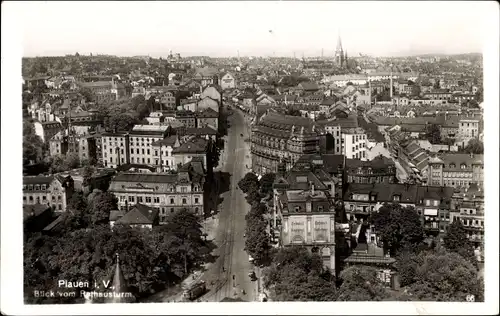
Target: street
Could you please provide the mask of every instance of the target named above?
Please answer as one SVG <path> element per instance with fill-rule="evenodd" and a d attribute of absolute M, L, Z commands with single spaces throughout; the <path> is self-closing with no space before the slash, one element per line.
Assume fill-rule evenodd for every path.
<path fill-rule="evenodd" d="M 401 165 L 398 160 L 393 158 L 390 154 L 388 150 L 384 148 L 382 143 L 378 143 L 377 145 L 367 151 L 367 156 L 368 160 L 373 160 L 373 159 L 381 154 L 387 158 L 388 158 L 394 161 L 396 168 L 396 175 L 400 182 L 403 182 L 407 180 L 408 176 L 408 175 L 406 171 Z"/>
<path fill-rule="evenodd" d="M 221 171 L 230 173 L 230 185 L 229 190 L 221 195 L 223 199 L 218 216 L 219 221 L 215 235 L 215 242 L 218 247 L 215 253 L 218 257 L 217 261 L 205 272 L 203 278 L 209 287 L 209 292 L 200 299 L 204 301 L 221 301 L 224 297 L 239 298 L 248 301 L 254 301 L 256 297 L 256 282 L 251 281 L 248 273 L 252 267 L 248 260 L 248 254 L 244 251 L 245 241 L 243 236 L 246 224 L 245 215 L 250 207 L 247 203 L 243 194 L 238 187 L 238 182 L 247 172 L 245 165 L 249 163 L 247 156 L 249 152 L 248 144 L 243 141 L 248 135 L 247 127 L 244 121 L 243 114 L 239 111 L 234 111 L 228 118 L 230 125 L 228 132 L 227 140 L 222 161 Z M 246 291 L 245 296 L 241 291 Z"/>

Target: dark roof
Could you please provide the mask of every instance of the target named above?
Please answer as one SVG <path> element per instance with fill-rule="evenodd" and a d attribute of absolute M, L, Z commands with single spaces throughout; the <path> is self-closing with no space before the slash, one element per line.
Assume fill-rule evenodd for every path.
<path fill-rule="evenodd" d="M 211 108 L 207 108 L 201 112 L 197 112 L 196 115 L 197 117 L 208 118 L 217 118 L 219 117 L 219 113 L 213 109 Z"/>
<path fill-rule="evenodd" d="M 158 216 L 159 212 L 158 208 L 154 208 L 141 204 L 137 204 L 132 207 L 130 211 L 116 221 L 116 224 L 124 224 L 128 225 L 145 224 L 143 225 L 153 224 Z"/>
<path fill-rule="evenodd" d="M 421 202 L 419 201 L 425 199 L 439 200 L 443 199 L 444 202 L 448 204 L 450 202 L 454 192 L 454 188 L 450 187 L 432 186 L 420 186 L 422 187 L 418 187 L 417 194 L 417 202 Z"/>
<path fill-rule="evenodd" d="M 314 82 L 310 82 L 306 81 L 305 82 L 301 82 L 299 85 L 305 90 L 308 91 L 319 90 L 319 89 L 318 85 Z"/>
<path fill-rule="evenodd" d="M 177 180 L 177 174 L 153 173 L 149 174 L 141 173 L 119 173 L 111 180 L 114 182 L 131 182 L 142 183 L 140 182 L 149 183 L 175 183 Z"/>
<path fill-rule="evenodd" d="M 374 184 L 348 183 L 346 189 L 344 196 L 344 200 L 350 200 L 350 194 L 377 194 L 377 201 L 384 202 L 392 202 L 395 195 L 401 195 L 399 203 L 410 203 L 414 204 L 417 200 L 417 192 L 418 188 L 417 185 L 397 184 L 378 183 Z"/>
<path fill-rule="evenodd" d="M 288 183 L 291 190 L 310 190 L 310 183 L 314 184 L 315 188 L 321 190 L 326 190 L 327 188 L 325 184 L 321 181 L 317 175 L 310 171 L 301 171 L 291 170 L 288 174 L 286 180 Z M 299 178 L 303 179 L 305 181 L 299 181 Z"/>
<path fill-rule="evenodd" d="M 26 176 L 24 177 L 23 178 L 23 184 L 27 185 L 32 184 L 44 184 L 48 185 L 54 180 L 54 176 Z"/>
<path fill-rule="evenodd" d="M 123 171 L 127 171 L 133 168 L 146 169 L 151 170 L 149 171 L 153 172 L 157 169 L 154 167 L 152 167 L 148 165 L 142 164 L 124 164 L 117 167 L 117 171 L 119 172 Z"/>
<path fill-rule="evenodd" d="M 177 139 L 177 137 L 176 135 L 172 135 L 170 136 L 165 138 L 161 140 L 153 142 L 151 145 L 154 146 L 172 146 L 176 143 Z"/>
<path fill-rule="evenodd" d="M 212 128 L 207 126 L 208 127 L 194 128 L 185 128 L 184 134 L 187 135 L 194 135 L 198 136 L 205 135 L 216 135 L 217 133 L 217 131 Z"/>
<path fill-rule="evenodd" d="M 206 152 L 206 150 L 208 142 L 206 139 L 200 137 L 196 137 L 184 143 L 178 147 L 173 149 L 172 153 L 199 153 Z"/>
<path fill-rule="evenodd" d="M 387 169 L 388 166 L 395 166 L 395 162 L 390 159 L 381 155 L 379 155 L 372 160 L 370 161 L 364 161 L 360 159 L 346 159 L 346 168 L 371 167 L 369 168 L 376 169 Z"/>
<path fill-rule="evenodd" d="M 31 205 L 23 205 L 23 220 L 26 220 L 32 217 L 34 217 L 38 216 L 46 211 L 51 209 L 52 208 L 48 205 L 40 204 L 35 204 Z"/>

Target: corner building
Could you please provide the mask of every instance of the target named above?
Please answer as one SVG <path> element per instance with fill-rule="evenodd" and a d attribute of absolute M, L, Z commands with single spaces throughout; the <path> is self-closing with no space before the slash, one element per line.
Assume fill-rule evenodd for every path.
<path fill-rule="evenodd" d="M 310 154 L 319 153 L 324 146 L 325 142 L 324 133 L 317 127 L 313 121 L 307 118 L 285 115 L 269 111 L 259 119 L 257 123 L 252 129 L 251 139 L 252 171 L 258 174 L 277 173 L 279 162 L 283 160 L 288 170 L 303 154 Z"/>

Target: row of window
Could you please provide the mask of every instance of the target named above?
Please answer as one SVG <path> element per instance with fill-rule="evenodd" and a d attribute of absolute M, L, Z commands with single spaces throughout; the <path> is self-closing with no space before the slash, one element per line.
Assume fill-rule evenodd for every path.
<path fill-rule="evenodd" d="M 47 200 L 47 196 L 42 196 L 40 201 L 40 195 L 35 197 L 30 195 L 29 196 L 23 195 L 23 202 L 27 202 L 28 201 L 32 202 L 36 199 L 36 203 L 40 203 L 41 202 L 39 201 L 46 202 Z M 53 195 L 51 198 L 52 202 L 55 202 L 56 200 L 56 196 Z M 62 199 L 61 195 L 57 196 L 57 201 L 61 201 Z"/>
<path fill-rule="evenodd" d="M 131 203 L 152 203 L 159 204 L 160 202 L 160 197 L 142 196 L 137 196 L 129 195 L 128 198 L 128 202 Z M 120 196 L 119 199 L 122 203 L 126 201 L 128 197 L 124 196 Z M 175 205 L 175 198 L 170 198 L 169 200 L 170 204 Z M 182 204 L 188 204 L 186 199 L 188 198 L 184 197 L 181 200 Z M 195 196 L 194 200 L 194 204 L 199 204 L 199 198 Z"/>
<path fill-rule="evenodd" d="M 23 185 L 23 191 L 26 190 L 31 191 L 36 190 L 34 191 L 39 191 L 41 190 L 43 191 L 49 188 L 48 187 L 46 184 L 39 185 L 37 184 L 35 185 L 33 185 L 29 184 L 31 185 Z"/>

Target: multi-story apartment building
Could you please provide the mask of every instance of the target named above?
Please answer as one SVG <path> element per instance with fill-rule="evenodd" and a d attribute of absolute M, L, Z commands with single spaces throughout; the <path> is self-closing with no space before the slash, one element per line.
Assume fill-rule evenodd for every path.
<path fill-rule="evenodd" d="M 332 197 L 335 191 L 334 180 L 325 173 L 317 175 L 310 170 L 292 170 L 286 175 L 284 163 L 280 163 L 280 171 L 274 185 L 274 209 L 275 227 L 280 233 L 280 244 L 285 247 L 296 246 L 304 246 L 321 256 L 325 266 L 335 273 L 335 208 Z M 330 188 L 323 182 L 325 181 L 329 183 Z"/>
<path fill-rule="evenodd" d="M 205 87 L 212 84 L 218 84 L 219 82 L 219 77 L 217 69 L 205 67 L 206 68 L 201 68 L 197 69 L 193 78 L 194 80 L 198 82 L 204 87 Z"/>
<path fill-rule="evenodd" d="M 23 178 L 23 205 L 32 205 L 36 204 L 49 205 L 57 212 L 66 212 L 68 202 L 74 191 L 74 184 L 73 180 L 70 176 L 65 177 L 57 175 L 55 176 L 27 176 Z"/>
<path fill-rule="evenodd" d="M 449 224 L 450 212 L 454 207 L 452 199 L 454 191 L 453 187 L 418 186 L 417 190 L 417 194 L 415 203 L 415 207 L 418 213 L 421 217 L 426 234 L 436 236 L 441 235 L 441 237 Z M 442 232 L 440 228 L 444 227 Z"/>
<path fill-rule="evenodd" d="M 171 153 L 174 159 L 176 166 L 183 165 L 189 162 L 197 157 L 202 160 L 205 170 L 207 167 L 207 154 L 209 151 L 208 147 L 209 145 L 209 141 L 203 138 L 199 137 L 192 137 L 192 138 L 172 149 Z"/>
<path fill-rule="evenodd" d="M 130 163 L 135 164 L 141 164 L 152 165 L 155 163 L 153 155 L 154 155 L 152 145 L 154 142 L 162 140 L 169 126 L 161 125 L 136 125 L 129 134 Z"/>
<path fill-rule="evenodd" d="M 429 169 L 427 174 L 428 178 L 428 184 L 430 185 L 449 186 L 457 188 L 464 187 L 468 187 L 473 183 L 477 183 L 481 188 L 484 180 L 484 162 L 483 155 L 452 153 L 442 154 L 442 155 L 429 158 Z"/>
<path fill-rule="evenodd" d="M 97 151 L 97 137 L 95 133 L 89 134 L 77 134 L 67 135 L 67 130 L 63 130 L 65 131 L 61 131 L 52 137 L 49 141 L 49 151 L 51 156 L 64 155 L 71 153 L 76 153 L 80 161 L 84 161 L 92 159 L 98 160 Z"/>
<path fill-rule="evenodd" d="M 307 118 L 279 114 L 272 111 L 268 111 L 257 121 L 256 125 L 252 127 L 251 138 L 252 170 L 259 174 L 264 174 L 270 172 L 277 172 L 278 163 L 283 159 L 288 166 L 292 166 L 302 155 L 307 154 L 319 153 L 322 136 L 322 132 L 317 129 L 313 121 Z"/>
<path fill-rule="evenodd" d="M 450 213 L 450 218 L 449 222 L 450 224 L 457 219 L 462 221 L 462 223 L 467 230 L 469 239 L 474 244 L 475 248 L 484 248 L 484 193 L 478 185 L 473 184 L 468 188 L 463 189 L 454 194 L 455 208 Z M 441 228 L 446 232 L 446 227 Z"/>
<path fill-rule="evenodd" d="M 112 132 L 106 132 L 102 134 L 102 150 L 101 148 L 102 156 L 102 162 L 105 167 L 115 168 L 122 164 L 126 164 L 130 163 L 129 148 L 129 134 L 126 132 L 110 133 Z"/>
<path fill-rule="evenodd" d="M 218 125 L 219 113 L 213 110 L 212 108 L 209 108 L 205 110 L 200 112 L 195 113 L 196 117 L 196 125 L 198 128 L 209 127 L 214 128 L 212 129 L 218 130 Z"/>
<path fill-rule="evenodd" d="M 366 152 L 367 144 L 367 137 L 366 133 L 363 129 L 358 127 L 359 128 L 354 128 L 342 130 L 342 144 L 344 149 L 343 153 L 347 158 L 352 159 L 357 159 L 366 160 L 367 158 Z"/>
<path fill-rule="evenodd" d="M 186 128 L 193 128 L 197 127 L 196 124 L 196 116 L 194 112 L 190 111 L 177 111 L 175 114 L 175 118 L 180 122 L 184 124 Z"/>
<path fill-rule="evenodd" d="M 470 140 L 475 138 L 479 138 L 479 128 L 480 118 L 462 118 L 459 122 L 458 133 L 458 137 L 457 142 L 459 143 L 460 147 L 465 148 Z"/>
<path fill-rule="evenodd" d="M 360 159 L 346 159 L 344 171 L 345 170 L 348 183 L 396 183 L 396 169 L 395 164 L 392 160 L 381 155 L 380 155 L 369 161 L 364 161 Z"/>
<path fill-rule="evenodd" d="M 82 88 L 87 88 L 94 94 L 95 98 L 98 103 L 103 102 L 117 100 L 117 96 L 114 90 L 114 86 L 113 82 L 109 81 L 98 81 L 94 82 L 87 82 L 81 83 Z"/>
<path fill-rule="evenodd" d="M 152 144 L 156 141 L 162 140 L 168 127 L 163 125 L 136 125 L 131 132 L 105 133 L 102 134 L 102 157 L 104 166 L 115 168 L 120 165 L 132 163 L 133 164 L 142 164 L 153 165 L 154 160 L 153 159 Z"/>
<path fill-rule="evenodd" d="M 220 83 L 220 85 L 223 90 L 228 89 L 234 89 L 236 86 L 236 80 L 234 76 L 230 73 L 227 73 L 223 76 L 222 77 Z"/>
<path fill-rule="evenodd" d="M 137 203 L 160 209 L 160 223 L 166 223 L 167 215 L 179 211 L 188 210 L 198 215 L 202 215 L 204 211 L 204 188 L 205 174 L 200 162 L 192 162 L 184 166 L 174 173 L 153 173 L 149 174 L 137 173 L 122 173 L 115 176 L 112 180 L 108 191 L 117 196 L 120 210 L 125 211 Z"/>
<path fill-rule="evenodd" d="M 153 161 L 156 167 L 157 165 L 159 170 L 164 172 L 170 170 L 177 170 L 177 164 L 173 152 L 174 149 L 180 146 L 179 138 L 175 135 L 172 135 L 163 139 L 152 143 L 153 157 Z"/>

